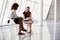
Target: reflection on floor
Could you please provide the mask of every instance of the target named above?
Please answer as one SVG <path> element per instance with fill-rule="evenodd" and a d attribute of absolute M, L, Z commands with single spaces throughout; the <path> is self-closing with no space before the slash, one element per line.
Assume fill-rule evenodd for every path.
<path fill-rule="evenodd" d="M 60 40 L 60 22 L 47 21 L 44 21 L 43 26 L 43 40 Z"/>
<path fill-rule="evenodd" d="M 0 27 L 0 40 L 60 40 L 60 23 L 58 22 L 58 23 L 56 23 L 52 21 L 44 21 L 43 26 L 41 26 L 37 24 L 34 24 L 32 25 L 32 30 L 33 30 L 31 34 L 27 32 L 24 32 L 25 33 L 25 35 L 18 35 L 18 25 L 13 25 L 13 26 L 5 26 L 5 27 Z M 24 25 L 27 30 L 27 25 Z M 23 32 L 23 31 L 22 32 Z"/>
<path fill-rule="evenodd" d="M 43 24 L 43 40 L 53 40 L 54 30 L 54 22 L 52 21 L 44 21 Z"/>
<path fill-rule="evenodd" d="M 19 35 L 19 40 L 41 40 L 41 27 L 35 24 L 35 25 L 32 26 L 32 31 L 33 29 L 32 33 L 27 33 L 29 32 L 25 33 L 25 35 L 21 35 L 23 36 Z"/>
<path fill-rule="evenodd" d="M 41 27 L 38 24 L 34 24 L 32 25 L 32 29 L 33 30 L 31 34 L 27 32 L 24 32 L 25 33 L 25 35 L 18 35 L 18 25 L 13 25 L 13 26 L 4 26 L 4 27 L 0 27 L 0 40 L 41 40 Z M 27 29 L 27 25 L 25 25 L 25 28 Z M 22 32 L 23 32 L 23 31 Z"/>

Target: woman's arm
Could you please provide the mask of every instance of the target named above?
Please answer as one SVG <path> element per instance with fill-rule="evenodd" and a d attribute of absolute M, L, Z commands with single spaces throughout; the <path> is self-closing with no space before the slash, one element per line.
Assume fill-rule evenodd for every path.
<path fill-rule="evenodd" d="M 23 15 L 23 19 L 25 19 L 24 13 Z"/>
<path fill-rule="evenodd" d="M 32 14 L 30 14 L 30 18 L 32 21 Z"/>

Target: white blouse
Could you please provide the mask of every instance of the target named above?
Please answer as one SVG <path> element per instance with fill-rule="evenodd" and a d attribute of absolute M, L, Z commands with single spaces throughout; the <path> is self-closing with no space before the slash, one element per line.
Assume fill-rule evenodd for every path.
<path fill-rule="evenodd" d="M 16 10 L 12 10 L 10 15 L 9 18 L 12 19 L 18 18 L 17 13 L 16 15 Z"/>

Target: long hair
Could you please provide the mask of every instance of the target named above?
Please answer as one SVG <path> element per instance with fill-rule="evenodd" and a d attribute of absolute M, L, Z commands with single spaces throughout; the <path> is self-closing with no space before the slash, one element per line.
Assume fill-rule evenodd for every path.
<path fill-rule="evenodd" d="M 14 3 L 11 8 L 12 11 L 13 9 L 16 10 L 18 10 L 16 9 L 20 6 L 16 3 Z"/>

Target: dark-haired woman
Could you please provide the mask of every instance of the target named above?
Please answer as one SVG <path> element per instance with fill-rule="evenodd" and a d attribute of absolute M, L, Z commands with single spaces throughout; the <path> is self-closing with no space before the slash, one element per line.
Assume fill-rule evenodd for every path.
<path fill-rule="evenodd" d="M 22 35 L 25 34 L 20 32 L 22 31 L 28 31 L 24 29 L 23 24 L 23 18 L 22 17 L 18 17 L 16 14 L 16 10 L 18 9 L 19 5 L 16 3 L 14 3 L 11 8 L 11 16 L 10 16 L 12 20 L 15 20 L 13 21 L 17 24 L 19 24 L 19 33 L 18 34 Z"/>
<path fill-rule="evenodd" d="M 31 30 L 32 24 L 32 15 L 30 11 L 30 7 L 26 7 L 25 11 L 23 12 L 24 16 L 24 20 L 27 22 L 30 28 L 29 34 L 30 32 L 31 34 L 32 28 Z"/>

